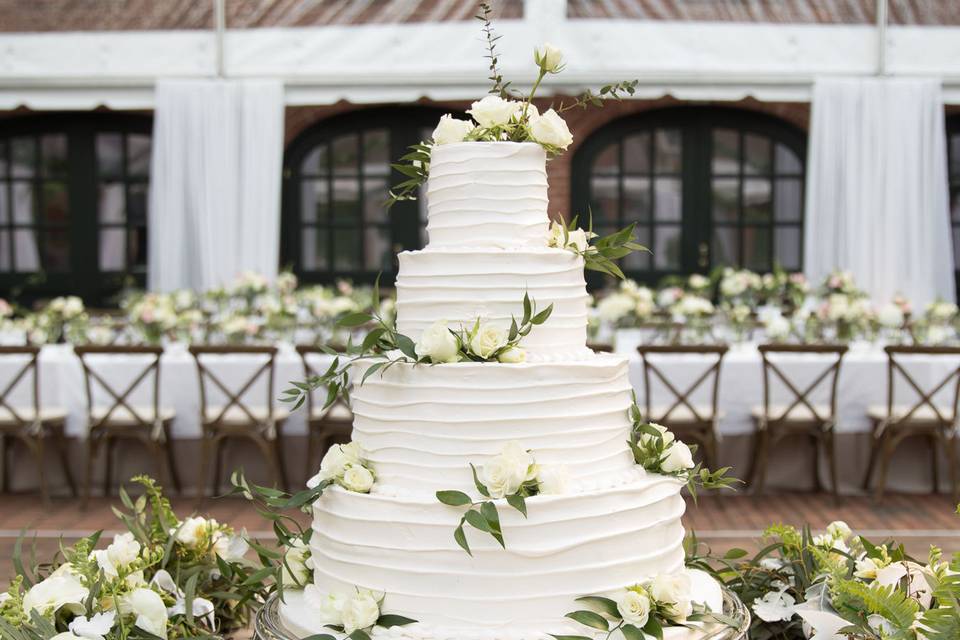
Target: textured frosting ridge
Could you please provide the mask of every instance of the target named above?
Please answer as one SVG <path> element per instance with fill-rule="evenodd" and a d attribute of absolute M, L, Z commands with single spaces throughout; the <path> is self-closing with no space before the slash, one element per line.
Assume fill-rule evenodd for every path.
<path fill-rule="evenodd" d="M 469 142 L 434 146 L 431 152 L 430 173 L 427 184 L 427 204 L 429 246 L 484 246 L 505 247 L 542 244 L 549 223 L 545 150 L 536 143 Z"/>
<path fill-rule="evenodd" d="M 533 356 L 561 354 L 572 357 L 583 355 L 585 351 L 589 297 L 586 291 L 582 258 L 569 251 L 542 247 L 520 249 L 454 249 L 410 251 L 399 254 L 399 273 L 396 281 L 397 297 L 397 327 L 399 332 L 416 340 L 428 326 L 441 319 L 449 321 L 454 329 L 461 322 L 472 322 L 478 315 L 507 329 L 512 316 L 521 316 L 523 295 L 528 294 L 541 310 L 552 303 L 555 307 L 547 322 L 535 328 L 520 344 Z"/>
<path fill-rule="evenodd" d="M 570 362 L 509 364 L 487 363 L 460 363 L 438 366 L 396 365 L 367 379 L 352 395 L 354 418 L 353 439 L 361 445 L 377 474 L 377 491 L 398 493 L 412 492 L 431 495 L 442 488 L 475 492 L 469 464 L 480 464 L 499 453 L 507 442 L 514 440 L 533 451 L 539 465 L 565 465 L 574 483 L 597 486 L 615 484 L 622 473 L 636 467 L 627 443 L 630 426 L 627 413 L 631 400 L 626 359 L 605 354 Z"/>

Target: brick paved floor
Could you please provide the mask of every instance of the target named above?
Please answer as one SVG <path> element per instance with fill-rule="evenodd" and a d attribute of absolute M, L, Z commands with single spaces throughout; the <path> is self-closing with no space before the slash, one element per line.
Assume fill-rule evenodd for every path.
<path fill-rule="evenodd" d="M 702 497 L 697 505 L 689 502 L 684 524 L 717 552 L 734 546 L 756 548 L 756 538 L 764 527 L 775 522 L 800 525 L 806 522 L 815 529 L 822 529 L 833 519 L 843 519 L 855 529 L 875 541 L 894 536 L 903 542 L 911 553 L 923 556 L 930 544 L 938 544 L 949 552 L 960 551 L 960 519 L 948 497 L 892 494 L 879 507 L 866 497 L 845 497 L 836 503 L 830 496 L 799 493 L 785 493 L 763 496 L 735 495 Z M 119 505 L 119 499 L 92 498 L 88 510 L 81 509 L 78 501 L 59 499 L 46 506 L 34 495 L 8 495 L 0 497 L 0 584 L 6 584 L 13 572 L 10 560 L 16 539 L 22 529 L 27 532 L 27 546 L 35 545 L 37 558 L 46 560 L 56 552 L 61 536 L 67 543 L 101 528 L 111 535 L 121 525 L 111 512 L 110 505 Z M 240 528 L 246 528 L 251 535 L 270 538 L 269 529 L 246 501 L 233 498 L 209 499 L 201 506 L 195 498 L 173 499 L 174 508 L 181 517 L 197 512 Z"/>

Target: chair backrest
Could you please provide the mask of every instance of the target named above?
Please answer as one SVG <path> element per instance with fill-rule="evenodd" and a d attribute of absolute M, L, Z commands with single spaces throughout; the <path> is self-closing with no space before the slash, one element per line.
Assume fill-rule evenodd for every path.
<path fill-rule="evenodd" d="M 91 428 L 97 428 L 109 423 L 111 418 L 122 415 L 125 420 L 131 419 L 139 425 L 154 431 L 159 429 L 160 410 L 159 405 L 160 361 L 164 351 L 162 347 L 142 345 L 76 345 L 74 351 L 81 363 L 84 374 L 86 398 L 89 424 Z M 107 375 L 102 368 L 98 370 L 99 364 L 120 358 L 127 358 L 131 356 L 142 356 L 146 364 L 135 377 L 129 375 L 119 387 L 116 382 L 110 382 Z M 150 415 L 142 415 L 129 399 L 136 389 L 152 378 L 148 386 Z M 96 411 L 95 400 L 95 384 L 111 398 L 104 412 Z"/>
<path fill-rule="evenodd" d="M 0 359 L 8 361 L 13 365 L 11 369 L 13 374 L 0 391 L 0 407 L 9 412 L 13 420 L 17 422 L 19 427 L 33 426 L 17 410 L 11 397 L 20 384 L 25 378 L 29 378 L 30 407 L 34 416 L 38 419 L 40 414 L 39 401 L 39 382 L 38 359 L 40 348 L 36 346 L 0 346 Z"/>
<path fill-rule="evenodd" d="M 643 363 L 645 415 L 647 419 L 669 422 L 670 416 L 679 409 L 689 411 L 696 420 L 702 422 L 709 422 L 716 419 L 718 412 L 719 378 L 723 359 L 729 348 L 726 344 L 702 344 L 700 345 L 642 345 L 637 348 Z M 707 356 L 708 365 L 705 371 L 682 391 L 668 377 L 665 372 L 655 361 L 662 356 L 689 356 L 691 355 Z M 655 417 L 652 413 L 652 377 L 656 377 L 672 397 L 666 411 L 660 412 Z M 697 409 L 691 396 L 704 384 L 709 384 L 710 404 L 709 415 L 705 415 Z"/>
<path fill-rule="evenodd" d="M 922 386 L 908 369 L 907 361 L 916 357 L 944 359 L 944 361 L 957 360 L 960 355 L 960 347 L 940 346 L 885 346 L 888 361 L 887 402 L 888 423 L 894 419 L 895 396 L 896 380 L 901 377 L 919 398 L 914 405 L 907 405 L 907 411 L 896 410 L 896 422 L 905 422 L 928 408 L 941 424 L 950 426 L 956 422 L 958 415 L 958 402 L 960 402 L 960 362 L 954 362 L 946 375 L 936 385 Z M 934 398 L 953 383 L 950 413 L 946 416 L 943 411 L 943 404 L 937 404 Z"/>
<path fill-rule="evenodd" d="M 832 427 L 837 416 L 837 387 L 842 360 L 849 348 L 844 344 L 792 344 L 768 343 L 757 346 L 762 358 L 763 370 L 763 396 L 764 418 L 769 422 L 785 419 L 797 409 L 809 417 Z M 810 382 L 804 385 L 798 381 L 799 374 L 789 375 L 782 366 L 782 359 L 778 365 L 779 355 L 821 355 L 829 361 L 825 369 Z M 778 388 L 786 389 L 789 400 L 783 405 L 785 409 L 772 416 L 773 405 L 772 400 L 775 383 L 778 379 Z M 813 395 L 827 387 L 829 399 L 826 412 L 814 402 Z"/>
<path fill-rule="evenodd" d="M 262 377 L 266 378 L 265 406 L 267 411 L 266 418 L 271 421 L 274 411 L 274 382 L 276 347 L 255 345 L 191 345 L 189 349 L 195 360 L 200 384 L 201 416 L 204 422 L 219 422 L 227 416 L 231 409 L 235 409 L 243 414 L 253 423 L 260 423 L 262 419 L 245 398 L 248 392 Z M 227 356 L 267 356 L 260 367 L 255 361 L 246 369 L 254 372 L 240 384 L 234 385 L 227 384 L 205 361 L 208 357 L 217 358 Z M 222 394 L 226 401 L 215 417 L 210 420 L 209 405 L 211 395 L 207 386 L 208 382 Z"/>

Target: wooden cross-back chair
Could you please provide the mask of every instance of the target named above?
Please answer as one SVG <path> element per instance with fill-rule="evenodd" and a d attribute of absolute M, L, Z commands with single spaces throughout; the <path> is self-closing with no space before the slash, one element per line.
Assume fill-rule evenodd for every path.
<path fill-rule="evenodd" d="M 349 439 L 353 421 L 353 413 L 341 395 L 327 408 L 323 408 L 323 400 L 314 397 L 315 393 L 308 393 L 306 399 L 308 434 L 308 441 L 306 461 L 306 477 L 310 477 L 316 473 L 315 452 L 320 451 L 321 456 L 327 449 L 332 438 Z M 321 374 L 310 362 L 310 356 L 317 356 L 325 353 L 321 347 L 310 345 L 298 345 L 296 349 L 302 360 L 305 375 L 307 379 Z M 325 399 L 326 390 L 321 388 L 322 393 L 321 398 Z"/>
<path fill-rule="evenodd" d="M 835 431 L 837 411 L 837 387 L 842 361 L 848 350 L 847 345 L 821 344 L 802 345 L 769 343 L 758 346 L 762 358 L 763 376 L 763 404 L 752 409 L 752 416 L 755 424 L 754 447 L 748 480 L 755 492 L 762 492 L 767 470 L 770 450 L 785 438 L 802 437 L 810 440 L 813 446 L 812 467 L 815 490 L 820 491 L 819 458 L 821 447 L 827 459 L 833 496 L 838 496 L 838 486 L 835 450 Z M 776 360 L 778 355 L 821 355 L 829 360 L 825 368 L 810 382 L 805 385 L 797 384 L 797 375 L 790 376 Z M 773 403 L 771 397 L 775 385 L 787 391 L 790 399 L 787 403 Z M 825 385 L 828 389 L 829 401 L 825 404 L 815 402 L 813 398 Z"/>
<path fill-rule="evenodd" d="M 722 361 L 728 350 L 728 346 L 723 344 L 715 345 L 643 345 L 637 348 L 643 363 L 645 418 L 668 428 L 683 441 L 696 443 L 701 447 L 704 464 L 710 468 L 715 468 L 717 461 L 717 428 L 720 415 L 718 404 L 719 398 L 719 383 Z M 710 362 L 707 367 L 693 383 L 680 390 L 654 361 L 659 356 L 682 356 L 687 355 L 705 355 Z M 651 382 L 655 376 L 672 397 L 667 404 L 654 403 Z M 692 395 L 706 384 L 710 385 L 710 405 L 694 404 Z"/>
<path fill-rule="evenodd" d="M 245 439 L 253 442 L 261 452 L 272 474 L 275 484 L 287 490 L 288 486 L 282 448 L 282 428 L 289 414 L 287 410 L 274 406 L 274 387 L 276 347 L 248 345 L 228 346 L 206 346 L 192 345 L 189 349 L 195 360 L 200 383 L 201 421 L 203 431 L 200 474 L 198 481 L 199 494 L 203 496 L 212 457 L 214 462 L 214 475 L 211 486 L 214 495 L 219 493 L 223 456 L 223 443 L 230 439 Z M 206 358 L 223 356 L 266 356 L 262 365 L 254 362 L 248 366 L 240 365 L 253 373 L 237 386 L 224 383 L 220 375 L 204 362 Z M 265 378 L 265 404 L 253 404 L 245 400 L 248 391 Z M 208 384 L 217 389 L 226 399 L 225 404 L 212 404 Z"/>
<path fill-rule="evenodd" d="M 955 503 L 958 499 L 957 458 L 955 447 L 956 431 L 960 398 L 960 362 L 956 363 L 936 385 L 922 386 L 910 372 L 906 363 L 914 357 L 939 358 L 955 360 L 960 356 L 960 347 L 936 346 L 886 346 L 888 366 L 886 406 L 868 407 L 868 416 L 872 423 L 871 451 L 863 487 L 869 490 L 875 466 L 879 463 L 879 473 L 875 490 L 875 500 L 882 500 L 887 478 L 888 466 L 898 446 L 905 440 L 912 437 L 922 437 L 929 441 L 931 453 L 931 471 L 934 493 L 939 489 L 938 459 L 940 450 L 944 451 L 948 461 L 952 496 Z M 897 404 L 895 400 L 895 387 L 898 378 L 903 379 L 919 398 L 915 403 Z M 944 391 L 952 391 L 951 403 L 946 406 L 936 401 L 936 396 Z"/>
<path fill-rule="evenodd" d="M 175 416 L 174 409 L 160 407 L 160 362 L 164 351 L 162 347 L 142 345 L 84 345 L 73 347 L 84 372 L 88 427 L 86 465 L 84 487 L 84 505 L 89 500 L 95 462 L 102 444 L 105 451 L 105 461 L 103 479 L 103 492 L 105 496 L 111 493 L 114 451 L 117 441 L 130 440 L 139 442 L 149 451 L 162 482 L 180 492 L 181 488 L 171 445 L 171 426 Z M 102 369 L 98 370 L 98 364 L 132 357 L 141 361 L 142 368 L 137 376 L 127 376 L 122 383 L 110 382 Z M 137 404 L 130 398 L 141 385 L 146 385 L 149 398 L 146 404 Z M 95 387 L 109 397 L 106 403 L 99 402 L 94 392 Z"/>
<path fill-rule="evenodd" d="M 45 454 L 46 442 L 52 442 L 58 455 L 63 473 L 73 496 L 77 495 L 76 486 L 69 466 L 64 429 L 66 411 L 50 407 L 41 409 L 39 399 L 39 375 L 38 358 L 41 348 L 34 346 L 0 346 L 0 358 L 11 362 L 25 360 L 13 374 L 0 392 L 0 461 L 2 468 L 0 475 L 0 490 L 7 492 L 9 476 L 9 445 L 11 440 L 21 442 L 34 458 L 38 476 L 40 492 L 44 502 L 50 501 L 46 473 Z M 17 406 L 11 396 L 15 390 L 26 378 L 30 378 L 29 385 L 30 401 L 28 406 Z"/>

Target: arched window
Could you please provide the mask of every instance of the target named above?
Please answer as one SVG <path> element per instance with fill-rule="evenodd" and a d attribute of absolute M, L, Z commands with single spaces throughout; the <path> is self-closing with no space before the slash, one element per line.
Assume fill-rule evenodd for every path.
<path fill-rule="evenodd" d="M 600 129 L 581 145 L 573 160 L 573 211 L 583 218 L 591 211 L 595 230 L 603 234 L 636 221 L 639 240 L 650 248 L 653 254 L 631 254 L 622 266 L 630 276 L 652 283 L 666 275 L 704 272 L 721 265 L 741 266 L 764 273 L 778 264 L 789 271 L 802 268 L 802 243 L 805 141 L 803 133 L 780 120 L 753 112 L 722 108 L 678 107 L 624 117 Z"/>
<path fill-rule="evenodd" d="M 951 228 L 952 232 L 955 267 L 955 277 L 957 284 L 958 292 L 960 292 L 960 114 L 947 118 L 948 179 L 949 183 Z"/>
<path fill-rule="evenodd" d="M 150 116 L 107 113 L 11 117 L 0 121 L 0 287 L 4 296 L 26 300 L 69 293 L 83 296 L 91 304 L 100 304 L 126 285 L 143 286 L 145 281 L 147 216 L 146 209 L 151 153 Z"/>
<path fill-rule="evenodd" d="M 384 283 L 391 283 L 396 271 L 395 253 L 420 247 L 424 244 L 425 208 L 423 200 L 396 203 L 389 212 L 384 206 L 390 187 L 405 178 L 389 166 L 407 152 L 410 145 L 429 138 L 443 110 L 412 107 L 392 107 L 361 110 L 322 121 L 301 134 L 289 147 L 285 156 L 281 261 L 307 282 L 331 282 L 342 277 L 359 282 L 372 282 L 381 271 Z"/>

